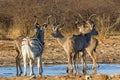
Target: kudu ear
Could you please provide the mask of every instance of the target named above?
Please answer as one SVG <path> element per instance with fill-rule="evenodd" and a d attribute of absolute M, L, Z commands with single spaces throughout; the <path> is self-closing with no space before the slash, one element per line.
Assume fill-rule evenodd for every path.
<path fill-rule="evenodd" d="M 42 26 L 45 28 L 47 28 L 48 24 L 47 26 L 47 23 L 44 23 Z"/>
<path fill-rule="evenodd" d="M 40 28 L 40 26 L 38 22 L 38 17 L 36 16 L 34 16 L 35 20 L 34 24 L 34 28 Z"/>
<path fill-rule="evenodd" d="M 62 30 L 64 28 L 66 19 L 64 16 L 63 21 L 59 26 L 59 30 Z"/>
<path fill-rule="evenodd" d="M 76 17 L 75 23 L 76 27 L 79 22 L 79 19 Z"/>
<path fill-rule="evenodd" d="M 53 24 L 51 26 L 53 31 L 57 31 L 58 27 Z"/>
<path fill-rule="evenodd" d="M 75 21 L 75 25 L 79 23 L 80 19 L 78 18 L 81 18 L 77 15 L 78 16 L 74 15 Z"/>
<path fill-rule="evenodd" d="M 53 16 L 49 15 L 47 18 L 47 23 L 44 23 L 42 26 L 42 28 L 47 28 L 48 24 L 50 24 L 50 23 L 49 19 Z"/>
<path fill-rule="evenodd" d="M 91 24 L 94 29 L 95 25 L 94 21 L 91 21 L 92 24 Z"/>
<path fill-rule="evenodd" d="M 78 25 L 81 25 L 82 27 L 82 25 L 85 21 L 85 20 L 79 12 L 77 17 L 76 15 L 75 25 L 78 29 L 80 26 L 78 28 Z"/>
<path fill-rule="evenodd" d="M 58 27 L 58 30 L 62 30 L 64 26 L 64 22 L 63 24 L 60 24 L 56 27 Z"/>

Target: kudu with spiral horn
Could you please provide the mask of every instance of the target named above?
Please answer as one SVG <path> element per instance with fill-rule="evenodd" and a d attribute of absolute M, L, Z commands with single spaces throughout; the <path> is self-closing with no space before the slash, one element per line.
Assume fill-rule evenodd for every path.
<path fill-rule="evenodd" d="M 58 43 L 62 46 L 64 50 L 67 54 L 68 62 L 68 74 L 72 74 L 73 69 L 75 69 L 75 73 L 77 73 L 78 69 L 77 71 L 76 61 L 78 60 L 76 60 L 79 53 L 81 53 L 79 54 L 83 57 L 81 58 L 83 61 L 83 74 L 86 74 L 86 66 L 85 59 L 85 55 L 84 51 L 87 46 L 87 41 L 88 43 L 87 38 L 90 38 L 84 35 L 89 34 L 90 34 L 92 30 L 92 27 L 90 26 L 86 26 L 85 28 L 85 24 L 80 25 L 84 28 L 83 30 L 84 34 L 72 35 L 74 36 L 65 38 L 60 31 L 60 29 L 61 31 L 60 26 L 62 26 L 62 24 L 59 24 L 55 23 L 51 25 L 53 30 L 52 36 L 57 39 Z M 55 24 L 57 25 L 54 25 Z"/>
<path fill-rule="evenodd" d="M 87 53 L 88 53 L 91 58 L 93 62 L 93 73 L 92 71 L 93 74 L 97 73 L 96 66 L 96 48 L 98 45 L 98 41 L 95 37 L 97 34 L 98 36 L 98 33 L 95 28 L 95 23 L 90 19 L 94 16 L 96 15 L 94 14 L 93 14 L 88 18 L 89 19 L 85 21 L 81 15 L 79 13 L 79 17 L 82 18 L 83 21 L 80 22 L 78 21 L 75 22 L 77 26 L 79 29 L 79 33 L 81 34 L 85 33 L 83 31 L 83 27 L 79 26 L 84 24 L 84 26 L 92 26 L 92 30 L 90 34 L 84 35 L 90 38 L 87 39 L 86 37 L 88 45 L 85 49 Z"/>

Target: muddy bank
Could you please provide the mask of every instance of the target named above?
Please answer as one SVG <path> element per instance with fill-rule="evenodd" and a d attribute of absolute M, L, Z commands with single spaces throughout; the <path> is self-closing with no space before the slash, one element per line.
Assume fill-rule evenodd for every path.
<path fill-rule="evenodd" d="M 120 75 L 110 76 L 106 75 L 102 75 L 98 74 L 100 75 L 93 75 L 79 76 L 50 76 L 36 77 L 22 77 L 24 76 L 20 77 L 0 77 L 0 80 L 119 80 L 120 79 Z"/>

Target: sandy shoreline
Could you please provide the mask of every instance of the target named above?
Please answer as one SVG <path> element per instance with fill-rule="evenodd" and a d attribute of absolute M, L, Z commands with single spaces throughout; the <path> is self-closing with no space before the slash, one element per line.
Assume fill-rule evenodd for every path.
<path fill-rule="evenodd" d="M 110 63 L 119 64 L 120 62 L 120 40 L 118 39 L 109 39 L 111 40 L 107 39 L 109 40 L 99 41 L 99 44 L 96 51 L 98 52 L 96 52 L 97 56 L 97 61 L 98 65 L 100 63 L 108 63 L 112 64 Z M 67 62 L 67 56 L 62 47 L 58 44 L 56 40 L 53 39 L 49 40 L 50 39 L 46 40 L 45 44 L 45 48 L 42 56 L 43 60 L 43 64 L 66 64 Z M 2 40 L 4 41 L 0 41 L 0 66 L 15 66 L 15 58 L 17 54 L 14 48 L 14 41 Z M 87 63 L 92 63 L 92 61 L 90 57 L 89 56 L 88 54 L 87 57 Z"/>
<path fill-rule="evenodd" d="M 30 76 L 24 77 L 25 76 L 15 77 L 0 77 L 0 80 L 119 80 L 120 79 L 120 75 L 109 76 L 107 75 L 98 74 L 96 75 L 91 75 L 79 76 L 81 75 L 77 76 L 49 76 L 35 77 Z"/>

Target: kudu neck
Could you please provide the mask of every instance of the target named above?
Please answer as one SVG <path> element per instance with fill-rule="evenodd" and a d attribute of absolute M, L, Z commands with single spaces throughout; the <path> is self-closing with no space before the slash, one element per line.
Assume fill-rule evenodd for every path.
<path fill-rule="evenodd" d="M 39 30 L 38 34 L 37 32 L 36 34 L 36 38 L 43 44 L 44 44 L 44 30 Z"/>
<path fill-rule="evenodd" d="M 63 38 L 65 37 L 61 38 L 57 38 L 58 43 L 62 46 L 63 46 L 67 38 Z"/>
<path fill-rule="evenodd" d="M 91 33 L 87 33 L 89 34 L 85 34 L 85 35 L 87 46 L 90 44 L 92 36 Z"/>

